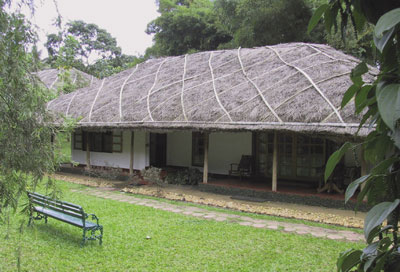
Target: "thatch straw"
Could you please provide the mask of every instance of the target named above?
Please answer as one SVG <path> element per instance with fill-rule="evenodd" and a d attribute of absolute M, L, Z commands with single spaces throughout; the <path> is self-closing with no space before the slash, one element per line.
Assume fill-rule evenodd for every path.
<path fill-rule="evenodd" d="M 276 130 L 354 135 L 361 117 L 354 115 L 354 102 L 349 103 L 344 109 L 340 109 L 341 99 L 351 83 L 349 76 L 352 70 L 360 61 L 326 45 L 298 43 L 292 43 L 249 49 L 242 49 L 195 53 L 190 55 L 150 60 L 133 68 L 104 79 L 101 83 L 62 96 L 50 102 L 48 108 L 52 111 L 80 119 L 78 126 L 86 128 L 103 128 L 175 130 L 179 129 L 202 130 L 255 130 Z M 366 75 L 365 80 L 372 81 L 378 70 L 371 68 L 373 72 Z M 365 135 L 368 129 L 362 129 L 359 135 Z"/>
<path fill-rule="evenodd" d="M 60 75 L 68 70 L 69 74 L 70 83 L 71 83 L 77 86 L 84 87 L 90 86 L 94 86 L 100 80 L 95 77 L 91 75 L 85 73 L 74 68 L 67 70 L 61 69 L 46 69 L 35 73 L 39 78 L 44 85 L 49 89 L 53 90 L 57 90 L 64 86 L 64 79 Z"/>

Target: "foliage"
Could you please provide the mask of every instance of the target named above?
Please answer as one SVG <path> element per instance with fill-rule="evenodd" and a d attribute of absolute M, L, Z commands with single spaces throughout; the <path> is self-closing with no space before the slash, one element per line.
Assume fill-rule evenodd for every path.
<path fill-rule="evenodd" d="M 67 67 L 72 67 L 100 78 L 105 77 L 122 70 L 133 66 L 137 63 L 143 61 L 144 58 L 125 55 L 121 53 L 121 49 L 117 44 L 116 39 L 109 33 L 95 24 L 89 24 L 79 20 L 70 22 L 66 25 L 66 29 L 62 30 L 57 34 L 49 34 L 45 45 L 49 56 L 47 61 L 53 68 Z"/>
<path fill-rule="evenodd" d="M 318 27 L 320 31 L 314 31 L 310 36 L 306 31 L 308 22 L 311 17 L 311 8 L 302 0 L 221 0 L 210 1 L 206 0 L 181 1 L 175 0 L 160 0 L 158 2 L 160 16 L 148 24 L 146 32 L 154 35 L 154 45 L 146 51 L 146 56 L 161 56 L 180 55 L 193 52 L 220 49 L 225 48 L 250 47 L 298 41 L 310 42 L 325 42 L 323 27 Z"/>
<path fill-rule="evenodd" d="M 78 185 L 60 182 L 64 193 L 62 199 L 82 206 L 86 211 L 95 213 L 104 227 L 104 239 L 101 248 L 97 242 L 89 242 L 83 249 L 79 245 L 82 233 L 80 229 L 50 218 L 48 224 L 37 221 L 32 228 L 26 228 L 19 242 L 17 238 L 18 224 L 12 220 L 9 230 L 11 237 L 0 244 L 0 271 L 16 271 L 17 261 L 14 256 L 19 244 L 21 245 L 21 271 L 28 271 L 332 271 L 337 253 L 351 246 L 359 248 L 362 244 L 330 240 L 266 229 L 258 229 L 233 223 L 217 222 L 183 215 L 143 206 L 90 196 L 85 193 L 71 192 L 82 189 L 88 189 Z M 236 213 L 241 216 L 254 216 L 259 219 L 272 218 L 244 213 Z M 0 237 L 4 237 L 7 231 L 7 226 L 0 226 Z M 129 200 L 131 195 L 112 192 L 112 196 L 121 196 Z M 183 202 L 172 202 L 177 205 L 188 205 Z M 221 212 L 230 212 L 225 209 L 212 209 Z M 196 207 L 209 209 L 208 206 L 192 205 Z"/>
<path fill-rule="evenodd" d="M 358 1 L 334 0 L 327 4 L 321 5 L 316 11 L 309 24 L 310 31 L 323 16 L 326 28 L 330 30 L 335 27 L 337 15 L 340 14 L 342 27 L 350 20 L 355 30 L 362 31 L 368 23 L 373 24 L 373 43 L 378 51 L 378 61 L 380 73 L 372 84 L 364 83 L 362 75 L 369 71 L 366 63 L 361 63 L 352 71 L 351 78 L 353 84 L 344 95 L 342 106 L 343 108 L 353 97 L 355 102 L 355 113 L 363 116 L 360 127 L 368 121 L 370 127 L 374 128 L 362 144 L 365 159 L 374 165 L 369 174 L 352 182 L 346 190 L 346 200 L 350 199 L 360 186 L 361 190 L 357 198 L 359 203 L 367 196 L 370 204 L 374 205 L 365 218 L 364 233 L 368 246 L 362 250 L 352 249 L 342 253 L 337 263 L 338 271 L 349 271 L 353 269 L 357 271 L 399 271 L 400 265 L 400 247 L 398 238 L 400 213 L 400 82 L 400 10 L 400 3 L 396 1 Z M 346 148 L 351 148 L 349 142 L 332 155 L 325 173 L 327 179 Z"/>
<path fill-rule="evenodd" d="M 216 17 L 213 11 L 213 2 L 206 0 L 193 0 L 189 1 L 169 0 L 158 0 L 160 16 L 148 24 L 146 31 L 147 34 L 154 34 L 154 45 L 146 51 L 146 55 L 159 57 L 160 56 L 180 55 L 191 52 L 212 50 L 216 49 L 220 43 L 225 43 L 231 39 L 231 36 L 222 29 L 217 23 Z"/>
<path fill-rule="evenodd" d="M 267 0 L 215 0 L 215 9 L 221 25 L 229 33 L 233 36 L 233 40 L 229 44 L 221 47 L 250 47 L 283 43 L 288 42 L 324 42 L 324 35 L 322 27 L 311 35 L 307 34 L 307 25 L 312 14 L 310 9 L 304 0 Z"/>
<path fill-rule="evenodd" d="M 16 209 L 19 197 L 29 188 L 35 187 L 45 174 L 53 171 L 55 164 L 60 158 L 54 156 L 51 141 L 52 135 L 58 131 L 48 123 L 52 120 L 46 111 L 46 104 L 47 90 L 38 82 L 36 77 L 30 73 L 36 69 L 35 58 L 27 51 L 35 43 L 35 35 L 30 26 L 22 15 L 8 11 L 8 6 L 11 1 L 0 0 L 0 108 L 1 123 L 0 121 L 0 215 L 9 207 Z M 30 3 L 28 0 L 22 3 Z"/>

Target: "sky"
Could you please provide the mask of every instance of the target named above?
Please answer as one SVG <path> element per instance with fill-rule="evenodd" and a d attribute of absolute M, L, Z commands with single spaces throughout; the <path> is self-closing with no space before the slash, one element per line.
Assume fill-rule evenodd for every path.
<path fill-rule="evenodd" d="M 148 35 L 144 32 L 148 23 L 158 16 L 157 7 L 154 0 L 56 0 L 60 14 L 63 18 L 63 23 L 74 20 L 82 20 L 87 23 L 93 23 L 106 30 L 116 39 L 124 54 L 133 55 L 143 55 L 146 49 L 152 45 L 152 36 Z M 39 0 L 34 2 L 36 3 L 36 11 L 31 21 L 39 27 L 38 32 L 40 41 L 38 43 L 44 44 L 46 40 L 46 35 L 52 33 L 57 33 L 58 31 L 56 27 L 52 25 L 57 17 L 57 11 L 55 6 L 53 0 Z M 38 48 L 42 50 L 42 57 L 48 55 L 43 46 Z"/>

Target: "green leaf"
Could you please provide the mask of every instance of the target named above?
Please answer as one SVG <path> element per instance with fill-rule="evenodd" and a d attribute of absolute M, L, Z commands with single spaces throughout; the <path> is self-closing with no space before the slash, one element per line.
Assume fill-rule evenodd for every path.
<path fill-rule="evenodd" d="M 400 127 L 397 127 L 394 132 L 391 136 L 392 140 L 393 140 L 395 145 L 396 145 L 396 147 L 400 149 Z"/>
<path fill-rule="evenodd" d="M 352 249 L 342 253 L 338 259 L 337 264 L 337 268 L 339 272 L 344 272 L 348 271 L 356 265 L 360 263 L 361 262 L 360 257 L 362 255 L 362 251 L 360 250 L 356 250 Z"/>
<path fill-rule="evenodd" d="M 367 240 L 369 239 L 369 235 L 372 230 L 383 223 L 383 222 L 393 210 L 397 207 L 400 202 L 400 199 L 397 199 L 393 202 L 383 202 L 376 205 L 368 212 L 364 222 L 364 235 Z"/>
<path fill-rule="evenodd" d="M 385 85 L 381 84 L 377 86 L 377 98 L 378 108 L 382 118 L 386 125 L 393 131 L 395 130 L 395 126 L 397 121 L 400 117 L 400 84 L 393 84 Z"/>
<path fill-rule="evenodd" d="M 368 270 L 376 259 L 378 257 L 376 256 L 370 256 L 366 262 L 364 264 L 364 272 L 367 272 Z"/>
<path fill-rule="evenodd" d="M 335 168 L 336 166 L 347 151 L 347 150 L 353 146 L 351 143 L 347 142 L 340 148 L 340 149 L 336 151 L 330 156 L 326 165 L 324 179 L 326 182 L 330 176 Z"/>
<path fill-rule="evenodd" d="M 333 25 L 334 19 L 334 14 L 332 10 L 330 9 L 326 9 L 324 15 L 324 23 L 327 33 L 330 33 Z"/>
<path fill-rule="evenodd" d="M 386 260 L 389 256 L 391 254 L 392 250 L 389 250 L 381 256 L 378 257 L 377 259 L 378 259 L 374 268 L 372 271 L 373 272 L 378 272 L 382 271 L 384 266 L 386 262 Z"/>
<path fill-rule="evenodd" d="M 388 168 L 394 163 L 400 160 L 400 158 L 396 157 L 391 157 L 383 161 L 377 165 L 372 169 L 371 170 L 371 175 L 375 175 L 384 174 L 388 172 L 389 172 L 389 170 Z"/>
<path fill-rule="evenodd" d="M 359 186 L 361 184 L 366 181 L 370 178 L 370 174 L 363 176 L 354 181 L 349 184 L 346 190 L 345 195 L 345 202 L 346 204 L 351 197 L 352 197 Z"/>
<path fill-rule="evenodd" d="M 359 63 L 356 67 L 352 69 L 351 73 L 351 77 L 357 77 L 361 76 L 366 73 L 368 72 L 368 68 L 365 62 L 360 62 L 362 63 Z"/>
<path fill-rule="evenodd" d="M 376 253 L 380 244 L 380 241 L 378 241 L 373 243 L 372 243 L 367 246 L 367 247 L 363 249 L 363 254 L 366 255 L 372 255 Z"/>
<path fill-rule="evenodd" d="M 368 102 L 368 94 L 372 87 L 371 85 L 366 85 L 361 88 L 359 92 L 358 91 L 355 97 L 355 102 L 356 112 L 357 114 L 361 112 L 364 109 Z M 360 76 L 359 78 L 361 78 Z"/>
<path fill-rule="evenodd" d="M 322 16 L 329 7 L 329 5 L 327 4 L 323 4 L 317 9 L 310 20 L 308 26 L 307 31 L 308 35 L 312 30 L 318 23 L 320 20 Z"/>
<path fill-rule="evenodd" d="M 352 85 L 345 93 L 342 100 L 341 106 L 342 110 L 347 104 L 354 96 L 356 92 L 360 89 L 359 86 L 355 85 Z"/>
<path fill-rule="evenodd" d="M 393 28 L 388 31 L 380 38 L 379 38 L 374 35 L 373 36 L 374 43 L 377 49 L 382 53 L 386 45 L 390 39 L 395 29 L 396 28 Z"/>
<path fill-rule="evenodd" d="M 374 180 L 373 178 L 366 180 L 364 187 L 363 187 L 360 192 L 357 196 L 357 204 L 358 204 L 362 203 L 365 198 L 365 197 L 371 188 Z"/>
<path fill-rule="evenodd" d="M 370 244 L 374 241 L 375 237 L 377 237 L 380 232 L 381 228 L 382 227 L 378 226 L 374 228 L 370 231 L 370 232 L 368 237 L 366 241 L 369 245 Z"/>
<path fill-rule="evenodd" d="M 386 13 L 382 16 L 379 19 L 375 27 L 374 32 L 375 36 L 379 38 L 381 38 L 385 32 L 391 29 L 400 23 L 400 8 L 396 8 Z"/>
<path fill-rule="evenodd" d="M 377 111 L 377 108 L 375 107 L 370 107 L 366 114 L 364 114 L 362 120 L 360 122 L 359 128 L 361 128 L 370 117 L 376 115 Z"/>

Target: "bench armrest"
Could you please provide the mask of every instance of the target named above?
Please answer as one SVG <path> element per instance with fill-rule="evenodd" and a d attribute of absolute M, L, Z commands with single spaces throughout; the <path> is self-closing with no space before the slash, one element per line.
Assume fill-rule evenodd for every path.
<path fill-rule="evenodd" d="M 90 215 L 92 220 L 96 220 L 96 224 L 99 225 L 99 218 L 94 214 L 87 214 L 88 218 Z"/>

